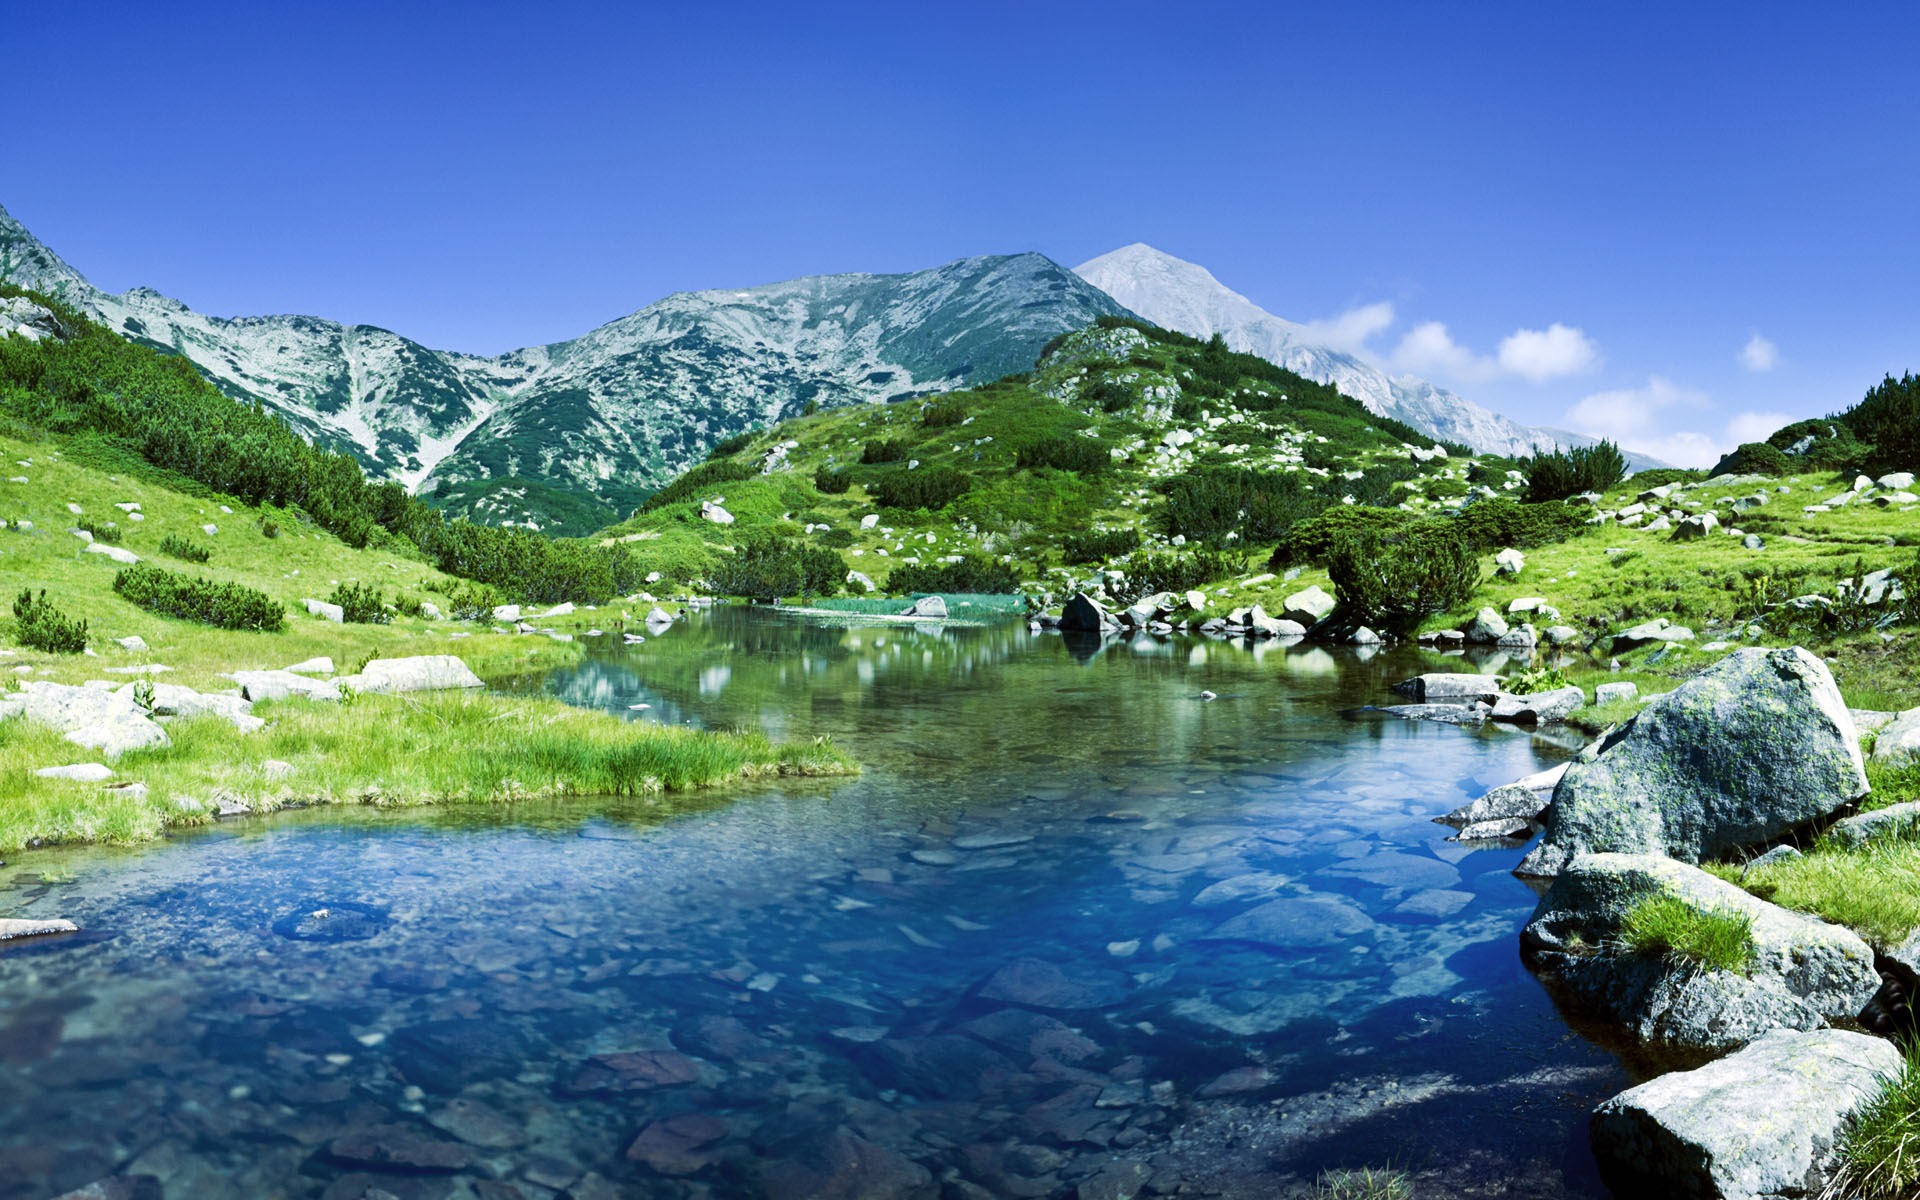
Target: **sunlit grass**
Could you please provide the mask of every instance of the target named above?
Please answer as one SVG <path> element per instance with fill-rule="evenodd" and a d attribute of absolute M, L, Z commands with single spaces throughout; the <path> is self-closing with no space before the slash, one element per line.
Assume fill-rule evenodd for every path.
<path fill-rule="evenodd" d="M 1309 1195 L 1315 1200 L 1412 1200 L 1414 1193 L 1411 1180 L 1404 1172 L 1384 1167 L 1335 1168 L 1322 1172 Z"/>
<path fill-rule="evenodd" d="M 1871 1200 L 1883 1198 L 1910 1198 L 1920 1193 L 1920 1058 L 1910 1049 L 1900 1074 L 1887 1082 L 1884 1091 L 1856 1115 L 1843 1135 L 1838 1150 L 1839 1165 L 1822 1196 L 1824 1200 L 1855 1197 Z"/>
<path fill-rule="evenodd" d="M 1751 968 L 1755 953 L 1750 917 L 1741 913 L 1700 909 L 1674 896 L 1660 895 L 1643 900 L 1628 912 L 1616 935 L 1618 943 L 1630 953 L 1657 957 L 1710 969 L 1746 974 Z"/>
<path fill-rule="evenodd" d="M 1808 853 L 1749 870 L 1723 865 L 1711 868 L 1718 875 L 1777 905 L 1818 916 L 1852 929 L 1876 947 L 1885 948 L 1901 944 L 1920 924 L 1920 843 L 1882 838 L 1848 851 L 1823 841 Z"/>

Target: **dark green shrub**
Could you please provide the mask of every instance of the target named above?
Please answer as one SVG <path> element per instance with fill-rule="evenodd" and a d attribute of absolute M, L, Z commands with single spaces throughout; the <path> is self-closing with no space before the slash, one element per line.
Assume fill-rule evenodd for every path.
<path fill-rule="evenodd" d="M 1403 511 L 1359 506 L 1335 505 L 1316 516 L 1295 523 L 1278 542 L 1269 560 L 1269 569 L 1276 570 L 1325 562 L 1342 539 L 1357 535 L 1368 535 L 1398 530 L 1416 519 Z"/>
<path fill-rule="evenodd" d="M 937 467 L 920 470 L 896 470 L 881 476 L 868 487 L 881 506 L 899 509 L 919 509 L 934 511 L 942 508 L 970 490 L 972 481 L 964 472 L 948 467 Z"/>
<path fill-rule="evenodd" d="M 969 414 L 969 407 L 964 399 L 957 397 L 947 397 L 930 403 L 922 413 L 920 423 L 925 428 L 939 428 L 956 427 L 964 423 Z"/>
<path fill-rule="evenodd" d="M 1561 542 L 1581 532 L 1593 510 L 1579 506 L 1522 504 L 1508 497 L 1482 498 L 1466 506 L 1456 515 L 1444 518 L 1472 550 L 1483 552 L 1509 547 L 1525 548 Z"/>
<path fill-rule="evenodd" d="M 1279 538 L 1296 523 L 1320 512 L 1335 500 L 1319 488 L 1329 481 L 1311 482 L 1309 477 L 1297 473 L 1259 472 L 1242 468 L 1213 467 L 1197 469 L 1158 484 L 1167 501 L 1164 512 L 1165 533 L 1216 544 L 1229 540 L 1227 534 L 1237 534 L 1243 541 L 1263 542 Z"/>
<path fill-rule="evenodd" d="M 279 536 L 280 528 L 277 522 L 268 518 L 262 518 L 259 527 L 262 536 L 268 539 L 274 539 Z"/>
<path fill-rule="evenodd" d="M 1016 464 L 1019 469 L 1028 470 L 1050 468 L 1090 475 L 1102 473 L 1111 466 L 1112 460 L 1107 448 L 1099 442 L 1076 434 L 1044 438 L 1020 447 L 1016 452 Z"/>
<path fill-rule="evenodd" d="M 728 483 L 757 478 L 761 473 L 756 466 L 723 459 L 705 462 L 691 469 L 648 497 L 636 511 L 640 513 L 652 512 L 679 501 L 694 499 L 702 493 Z"/>
<path fill-rule="evenodd" d="M 850 547 L 855 543 L 856 539 L 852 530 L 844 528 L 834 528 L 815 534 L 816 541 L 822 546 L 837 549 Z"/>
<path fill-rule="evenodd" d="M 1131 388 L 1116 381 L 1104 377 L 1094 381 L 1081 391 L 1080 399 L 1083 404 L 1100 409 L 1103 413 L 1114 414 L 1125 410 L 1133 404 L 1135 396 Z"/>
<path fill-rule="evenodd" d="M 757 430 L 748 429 L 715 442 L 707 454 L 708 461 L 725 458 L 745 450 L 751 445 L 757 435 Z"/>
<path fill-rule="evenodd" d="M 1700 481 L 1707 477 L 1705 472 L 1681 468 L 1659 468 L 1635 473 L 1629 482 L 1642 490 L 1678 483 L 1682 484 Z"/>
<path fill-rule="evenodd" d="M 841 590 L 846 568 L 837 553 L 817 547 L 798 546 L 766 529 L 750 534 L 716 570 L 712 581 L 719 591 L 758 602 L 776 602 L 788 596 L 830 596 Z"/>
<path fill-rule="evenodd" d="M 395 608 L 400 615 L 409 618 L 417 618 L 422 616 L 424 611 L 424 604 L 420 598 L 406 594 L 397 594 L 395 600 Z"/>
<path fill-rule="evenodd" d="M 1625 477 L 1626 468 L 1625 459 L 1618 446 L 1610 441 L 1602 441 L 1594 445 L 1550 452 L 1522 460 L 1521 469 L 1526 472 L 1528 485 L 1526 500 L 1531 503 L 1555 502 L 1586 492 L 1604 492 Z"/>
<path fill-rule="evenodd" d="M 1345 622 L 1400 636 L 1409 635 L 1426 618 L 1461 605 L 1472 593 L 1480 581 L 1477 557 L 1454 532 L 1439 522 L 1422 522 L 1390 533 L 1362 532 L 1340 539 L 1329 557 L 1328 566 L 1338 602 L 1338 617 Z"/>
<path fill-rule="evenodd" d="M 871 465 L 891 463 L 906 460 L 909 453 L 909 447 L 903 439 L 877 439 L 868 441 L 863 445 L 861 460 L 862 464 Z"/>
<path fill-rule="evenodd" d="M 1199 547 L 1183 552 L 1159 552 L 1141 549 L 1117 565 L 1124 575 L 1124 581 L 1117 585 L 1120 597 L 1129 602 L 1165 592 L 1181 593 L 1239 573 L 1243 563 L 1229 555 Z"/>
<path fill-rule="evenodd" d="M 451 619 L 463 621 L 485 621 L 490 619 L 493 609 L 504 603 L 497 591 L 489 585 L 471 582 L 456 585 L 447 595 L 447 614 Z"/>
<path fill-rule="evenodd" d="M 1121 558 L 1137 550 L 1142 543 L 1138 530 L 1130 529 L 1092 530 L 1085 533 L 1069 534 L 1062 539 L 1063 560 L 1067 565 L 1085 565 L 1105 563 Z"/>
<path fill-rule="evenodd" d="M 278 602 L 258 590 L 234 583 L 220 583 L 169 571 L 143 563 L 120 570 L 113 583 L 114 591 L 141 608 L 164 615 L 233 630 L 279 631 L 284 625 L 284 610 Z"/>
<path fill-rule="evenodd" d="M 169 534 L 163 537 L 158 545 L 159 552 L 184 561 L 204 564 L 210 560 L 212 552 L 210 548 L 194 542 L 188 539 Z"/>
<path fill-rule="evenodd" d="M 1872 476 L 1891 472 L 1920 470 L 1920 376 L 1904 373 L 1898 381 L 1889 375 L 1856 406 L 1840 418 L 1866 446 L 1862 450 L 1859 467 Z"/>
<path fill-rule="evenodd" d="M 47 599 L 43 588 L 37 596 L 29 589 L 21 592 L 14 602 L 13 609 L 17 624 L 17 636 L 21 645 L 29 649 L 48 653 L 79 654 L 85 651 L 88 638 L 88 627 L 85 620 L 76 621 L 59 612 Z"/>
<path fill-rule="evenodd" d="M 116 544 L 121 540 L 121 529 L 116 523 L 108 522 L 103 524 L 97 523 L 86 517 L 76 521 L 76 528 L 90 534 L 95 541 Z"/>
<path fill-rule="evenodd" d="M 1781 450 L 1765 442 L 1751 442 L 1740 445 L 1733 451 L 1721 458 L 1711 470 L 1710 475 L 1739 474 L 1757 474 L 1777 477 L 1792 474 L 1798 469 L 1798 464 Z"/>
<path fill-rule="evenodd" d="M 952 594 L 963 593 L 1005 595 L 1018 594 L 1019 580 L 1013 568 L 988 557 L 971 555 L 956 563 L 904 564 L 895 568 L 887 581 L 888 590 L 897 594 L 908 595 L 925 593 Z"/>
<path fill-rule="evenodd" d="M 386 610 L 381 592 L 376 588 L 352 581 L 336 585 L 327 602 L 341 606 L 345 623 L 368 624 L 390 624 L 392 617 Z"/>
<path fill-rule="evenodd" d="M 814 485 L 822 494 L 836 495 L 848 493 L 853 482 L 850 473 L 844 469 L 835 469 L 823 465 L 816 470 L 814 477 Z"/>

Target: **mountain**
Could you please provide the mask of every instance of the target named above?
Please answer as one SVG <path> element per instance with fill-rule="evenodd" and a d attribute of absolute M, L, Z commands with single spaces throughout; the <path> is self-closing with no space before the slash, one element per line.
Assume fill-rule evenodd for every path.
<path fill-rule="evenodd" d="M 265 405 L 314 441 L 353 453 L 373 475 L 396 479 L 450 510 L 494 523 L 522 523 L 579 532 L 607 523 L 701 457 L 716 440 L 806 409 L 878 402 L 946 390 L 1024 370 L 1053 336 L 1123 310 L 1102 292 L 1040 254 L 975 257 L 912 273 L 818 276 L 753 288 L 676 294 L 570 341 L 485 357 L 431 349 L 388 330 L 303 316 L 210 317 L 144 286 L 117 295 L 97 288 L 0 208 L 0 281 L 57 295 L 132 340 L 183 355 L 229 395 Z"/>
<path fill-rule="evenodd" d="M 1091 260 L 1076 268 L 1076 274 L 1139 315 L 1162 326 L 1202 338 L 1220 333 L 1230 348 L 1257 356 L 1309 378 L 1332 384 L 1377 415 L 1395 418 L 1437 439 L 1466 445 L 1479 453 L 1519 456 L 1554 447 L 1592 444 L 1593 440 L 1561 431 L 1524 426 L 1429 382 L 1409 375 L 1393 377 L 1353 355 L 1313 343 L 1303 326 L 1276 316 L 1223 285 L 1205 268 L 1137 242 Z M 1628 455 L 1636 469 L 1664 465 L 1643 456 Z"/>

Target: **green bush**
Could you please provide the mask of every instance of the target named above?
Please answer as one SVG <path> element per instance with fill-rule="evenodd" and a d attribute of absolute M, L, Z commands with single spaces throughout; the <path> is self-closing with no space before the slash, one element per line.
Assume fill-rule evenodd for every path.
<path fill-rule="evenodd" d="M 1776 477 L 1794 474 L 1799 465 L 1781 450 L 1765 442 L 1751 442 L 1742 444 L 1719 460 L 1709 473 L 1715 476 L 1729 474 L 1758 474 Z"/>
<path fill-rule="evenodd" d="M 504 603 L 497 591 L 489 585 L 469 582 L 456 585 L 447 594 L 447 615 L 455 620 L 476 622 L 490 620 L 493 609 Z"/>
<path fill-rule="evenodd" d="M 1542 504 L 1523 504 L 1508 497 L 1492 497 L 1473 502 L 1451 517 L 1444 518 L 1471 549 L 1482 552 L 1508 547 L 1527 548 L 1561 542 L 1584 531 L 1586 520 L 1593 510 L 1577 506 Z"/>
<path fill-rule="evenodd" d="M 817 542 L 824 547 L 839 549 L 851 547 L 857 539 L 851 529 L 843 528 L 834 528 L 819 532 L 815 536 Z"/>
<path fill-rule="evenodd" d="M 262 536 L 267 539 L 274 539 L 279 536 L 280 528 L 277 522 L 271 519 L 262 517 L 259 526 Z"/>
<path fill-rule="evenodd" d="M 1080 403 L 1099 408 L 1103 413 L 1112 414 L 1124 411 L 1134 403 L 1135 395 L 1131 388 L 1114 380 L 1103 377 L 1090 383 L 1080 394 Z"/>
<path fill-rule="evenodd" d="M 833 495 L 845 494 L 850 490 L 853 481 L 849 472 L 844 469 L 836 469 L 824 465 L 816 469 L 813 480 L 816 489 L 824 494 Z"/>
<path fill-rule="evenodd" d="M 278 602 L 258 590 L 234 583 L 220 583 L 169 571 L 144 564 L 138 564 L 121 570 L 114 579 L 113 590 L 137 606 L 159 614 L 234 630 L 278 631 L 284 626 L 284 610 Z"/>
<path fill-rule="evenodd" d="M 1126 528 L 1113 530 L 1090 530 L 1084 533 L 1067 534 L 1062 540 L 1063 561 L 1069 565 L 1089 565 L 1106 563 L 1130 554 L 1141 547 L 1141 537 L 1136 529 Z"/>
<path fill-rule="evenodd" d="M 1269 569 L 1274 570 L 1325 562 L 1343 539 L 1351 536 L 1381 534 L 1400 530 L 1417 519 L 1400 510 L 1357 506 L 1336 505 L 1315 516 L 1295 523 L 1280 539 L 1269 560 Z"/>
<path fill-rule="evenodd" d="M 957 397 L 945 397 L 929 404 L 921 414 L 920 424 L 926 428 L 938 428 L 957 427 L 965 421 L 969 414 L 969 407 L 964 399 Z"/>
<path fill-rule="evenodd" d="M 655 511 L 674 503 L 695 498 L 701 494 L 728 483 L 757 478 L 760 474 L 758 467 L 728 460 L 716 460 L 703 463 L 691 469 L 648 497 L 635 511 L 642 513 Z"/>
<path fill-rule="evenodd" d="M 79 654 L 85 651 L 88 639 L 88 627 L 85 620 L 76 621 L 59 612 L 47 599 L 43 588 L 37 596 L 29 589 L 21 592 L 14 602 L 13 609 L 17 624 L 17 636 L 21 645 L 29 649 L 48 653 Z"/>
<path fill-rule="evenodd" d="M 1705 472 L 1681 468 L 1657 468 L 1635 473 L 1631 478 L 1631 482 L 1637 487 L 1643 490 L 1678 483 L 1684 484 L 1703 480 L 1706 476 Z"/>
<path fill-rule="evenodd" d="M 180 560 L 203 564 L 208 562 L 212 555 L 211 549 L 188 539 L 169 534 L 163 537 L 158 545 L 159 552 Z"/>
<path fill-rule="evenodd" d="M 902 439 L 875 439 L 865 443 L 862 448 L 861 463 L 867 465 L 885 464 L 906 460 L 909 453 L 909 445 Z"/>
<path fill-rule="evenodd" d="M 420 598 L 406 594 L 397 594 L 393 606 L 402 617 L 417 618 L 422 616 L 424 612 L 424 604 Z"/>
<path fill-rule="evenodd" d="M 1755 953 L 1750 918 L 1742 913 L 1701 910 L 1675 896 L 1659 895 L 1641 901 L 1628 912 L 1616 935 L 1621 946 L 1633 954 L 1656 956 L 1704 968 L 1746 974 L 1751 968 Z"/>
<path fill-rule="evenodd" d="M 767 529 L 754 531 L 717 568 L 712 581 L 718 591 L 758 602 L 776 602 L 789 596 L 830 596 L 840 591 L 845 575 L 844 563 L 835 552 L 817 547 L 799 546 Z"/>
<path fill-rule="evenodd" d="M 715 442 L 708 452 L 707 457 L 709 461 L 725 458 L 745 450 L 751 445 L 759 431 L 748 429 Z"/>
<path fill-rule="evenodd" d="M 947 467 L 936 467 L 920 470 L 895 470 L 881 476 L 870 484 L 869 488 L 878 504 L 884 507 L 903 509 L 939 510 L 966 493 L 972 486 L 972 479 L 961 471 Z"/>
<path fill-rule="evenodd" d="M 1247 542 L 1264 542 L 1280 538 L 1298 522 L 1322 512 L 1339 498 L 1328 486 L 1335 481 L 1308 482 L 1310 478 L 1298 473 L 1262 472 L 1242 468 L 1214 467 L 1193 470 L 1157 485 L 1166 498 L 1164 521 L 1167 534 L 1215 544 L 1226 542 L 1230 533 Z"/>
<path fill-rule="evenodd" d="M 1328 568 L 1338 603 L 1338 616 L 1343 622 L 1406 637 L 1426 618 L 1462 605 L 1479 583 L 1479 566 L 1473 551 L 1454 533 L 1438 522 L 1427 522 L 1395 532 L 1357 532 L 1338 541 L 1328 557 Z"/>
<path fill-rule="evenodd" d="M 956 563 L 904 564 L 895 568 L 887 581 L 888 590 L 901 595 L 967 593 L 1001 595 L 1015 595 L 1019 589 L 1019 578 L 1010 566 L 984 556 L 970 555 Z"/>
<path fill-rule="evenodd" d="M 1165 592 L 1182 593 L 1238 573 L 1243 564 L 1228 554 L 1197 547 L 1184 552 L 1160 552 L 1141 550 L 1124 559 L 1118 566 L 1124 574 L 1124 582 L 1116 585 L 1122 598 L 1129 602 Z"/>
<path fill-rule="evenodd" d="M 342 608 L 344 622 L 359 624 L 390 624 L 393 617 L 386 610 L 381 592 L 376 588 L 353 581 L 337 584 L 327 601 Z"/>
<path fill-rule="evenodd" d="M 1920 470 L 1920 376 L 1905 372 L 1898 381 L 1889 375 L 1856 406 L 1840 418 L 1866 446 L 1862 448 L 1859 467 L 1870 475 Z"/>
<path fill-rule="evenodd" d="M 1528 486 L 1526 500 L 1531 503 L 1555 502 L 1586 492 L 1604 492 L 1625 477 L 1626 469 L 1625 459 L 1618 446 L 1610 441 L 1601 441 L 1595 445 L 1551 452 L 1522 460 L 1521 469 L 1526 472 Z"/>
<path fill-rule="evenodd" d="M 1023 470 L 1050 468 L 1088 475 L 1101 474 L 1111 466 L 1112 460 L 1107 448 L 1097 441 L 1079 435 L 1063 435 L 1044 438 L 1021 446 L 1016 452 L 1016 466 Z"/>

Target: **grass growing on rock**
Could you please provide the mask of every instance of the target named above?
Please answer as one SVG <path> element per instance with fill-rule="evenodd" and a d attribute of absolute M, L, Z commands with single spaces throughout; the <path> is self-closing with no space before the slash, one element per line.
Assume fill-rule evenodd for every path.
<path fill-rule="evenodd" d="M 1822 1196 L 1826 1198 L 1850 1197 L 1877 1198 L 1911 1197 L 1920 1191 L 1920 1053 L 1910 1049 L 1900 1075 L 1888 1081 L 1882 1093 L 1856 1114 L 1842 1138 L 1838 1153 L 1839 1165 Z"/>
<path fill-rule="evenodd" d="M 0 850 L 73 841 L 130 843 L 159 837 L 168 827 L 205 823 L 218 798 L 232 798 L 259 812 L 297 805 L 356 803 L 386 805 L 505 803 L 523 799 L 593 795 L 646 796 L 770 776 L 851 774 L 856 768 L 831 742 L 775 743 L 757 733 L 726 733 L 629 721 L 544 698 L 468 693 L 427 693 L 401 696 L 363 695 L 344 705 L 293 699 L 256 706 L 269 727 L 246 735 L 217 717 L 172 721 L 170 747 L 127 754 L 114 763 L 117 781 L 140 782 L 147 791 L 38 778 L 35 767 L 91 759 L 52 730 L 17 720 L 0 723 Z M 292 768 L 281 774 L 265 767 L 272 760 Z"/>
<path fill-rule="evenodd" d="M 1750 918 L 1743 914 L 1699 909 L 1676 897 L 1662 895 L 1645 899 L 1627 913 L 1616 936 L 1619 944 L 1633 954 L 1663 957 L 1711 969 L 1745 974 L 1750 970 L 1755 954 Z"/>
<path fill-rule="evenodd" d="M 1920 924 L 1920 846 L 1908 841 L 1876 840 L 1856 849 L 1843 849 L 1823 841 L 1806 854 L 1742 872 L 1738 867 L 1720 867 L 1714 872 L 1761 898 L 1790 909 L 1809 913 L 1852 929 L 1876 947 L 1886 948 L 1903 942 Z"/>

